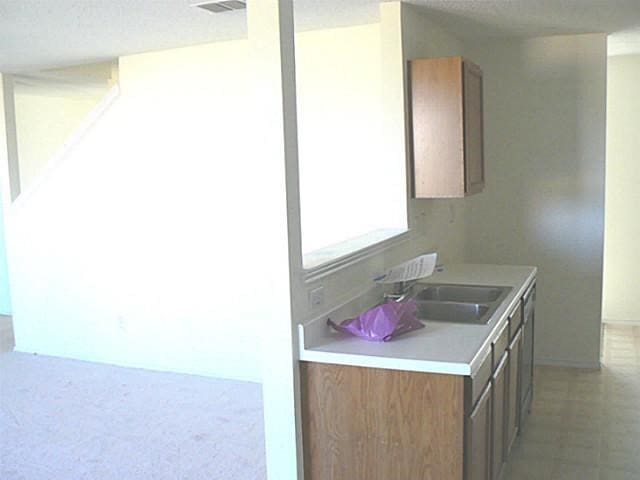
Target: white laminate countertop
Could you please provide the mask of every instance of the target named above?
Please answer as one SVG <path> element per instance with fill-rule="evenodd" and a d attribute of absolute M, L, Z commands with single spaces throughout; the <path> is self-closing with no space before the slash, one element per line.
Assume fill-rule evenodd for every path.
<path fill-rule="evenodd" d="M 304 361 L 401 370 L 462 375 L 474 375 L 485 354 L 491 347 L 491 343 L 497 336 L 512 310 L 536 277 L 537 268 L 528 266 L 482 265 L 478 264 L 444 265 L 444 270 L 420 281 L 420 283 L 442 283 L 497 286 L 509 286 L 513 288 L 486 325 L 477 325 L 427 321 L 424 328 L 395 338 L 388 342 L 371 342 L 334 331 L 325 323 L 328 316 L 338 322 L 350 317 L 340 317 L 340 314 L 350 310 L 344 307 L 299 326 L 300 344 L 300 359 Z M 366 299 L 357 299 L 352 302 L 358 304 L 359 311 L 375 305 L 380 298 L 370 293 Z"/>

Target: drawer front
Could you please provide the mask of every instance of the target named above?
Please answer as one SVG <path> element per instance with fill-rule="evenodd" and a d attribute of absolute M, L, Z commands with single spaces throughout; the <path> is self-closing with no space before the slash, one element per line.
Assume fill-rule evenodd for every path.
<path fill-rule="evenodd" d="M 508 346 L 509 342 L 509 322 L 506 322 L 502 328 L 498 336 L 492 344 L 493 358 L 493 370 L 497 367 L 501 360 Z"/>
<path fill-rule="evenodd" d="M 518 331 L 522 322 L 523 315 L 521 305 L 519 301 L 516 307 L 509 316 L 509 329 L 510 333 L 509 338 L 513 339 Z"/>
<path fill-rule="evenodd" d="M 470 412 L 473 407 L 477 402 L 480 396 L 485 389 L 491 377 L 492 371 L 492 350 L 487 348 L 480 366 L 476 372 L 472 377 L 466 377 L 469 381 L 469 390 L 468 399 L 465 411 Z"/>

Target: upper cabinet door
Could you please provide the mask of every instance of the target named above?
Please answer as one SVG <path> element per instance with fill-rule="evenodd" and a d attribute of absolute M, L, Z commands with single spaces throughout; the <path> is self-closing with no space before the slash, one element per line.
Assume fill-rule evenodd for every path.
<path fill-rule="evenodd" d="M 460 57 L 414 59 L 410 64 L 412 137 L 413 141 L 413 194 L 415 198 L 442 198 L 461 197 L 481 191 L 484 185 L 482 99 L 482 73 L 478 67 Z"/>
<path fill-rule="evenodd" d="M 484 158 L 483 135 L 483 95 L 482 70 L 476 65 L 466 60 L 463 62 L 464 114 L 465 176 L 465 195 L 481 192 L 484 186 Z"/>

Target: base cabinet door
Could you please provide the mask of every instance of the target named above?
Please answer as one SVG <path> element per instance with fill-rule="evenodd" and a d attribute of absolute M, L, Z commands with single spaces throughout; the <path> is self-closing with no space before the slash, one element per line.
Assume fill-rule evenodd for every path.
<path fill-rule="evenodd" d="M 507 431 L 507 457 L 510 452 L 516 439 L 519 428 L 520 416 L 520 392 L 521 354 L 522 332 L 519 328 L 509 347 L 508 386 Z"/>
<path fill-rule="evenodd" d="M 533 393 L 533 376 L 534 354 L 534 333 L 535 311 L 536 285 L 535 281 L 523 298 L 523 317 L 521 353 L 522 363 L 520 386 L 520 413 L 521 417 L 520 422 L 521 430 L 525 423 L 526 417 L 530 409 Z"/>
<path fill-rule="evenodd" d="M 508 355 L 504 354 L 495 371 L 492 378 L 493 399 L 492 404 L 492 464 L 492 480 L 501 480 L 506 462 L 506 416 L 508 401 L 508 384 L 507 377 Z"/>
<path fill-rule="evenodd" d="M 490 381 L 480 397 L 476 405 L 467 419 L 466 431 L 465 460 L 465 480 L 490 480 L 491 462 L 491 442 L 492 386 Z"/>

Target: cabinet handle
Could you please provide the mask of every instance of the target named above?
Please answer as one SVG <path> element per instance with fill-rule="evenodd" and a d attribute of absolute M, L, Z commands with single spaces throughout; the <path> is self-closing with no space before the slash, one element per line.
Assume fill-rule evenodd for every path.
<path fill-rule="evenodd" d="M 520 340 L 522 336 L 522 327 L 519 327 L 518 330 L 509 346 L 509 350 L 512 351 Z"/>
<path fill-rule="evenodd" d="M 506 365 L 508 357 L 507 352 L 505 351 L 498 365 L 494 371 L 493 375 L 493 379 L 497 378 L 502 372 L 504 369 Z"/>
<path fill-rule="evenodd" d="M 476 406 L 481 404 L 485 401 L 487 396 L 490 395 L 492 387 L 491 382 L 488 382 L 483 392 L 476 403 Z"/>

